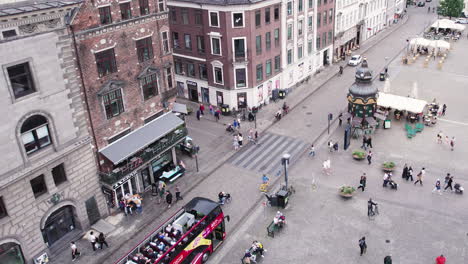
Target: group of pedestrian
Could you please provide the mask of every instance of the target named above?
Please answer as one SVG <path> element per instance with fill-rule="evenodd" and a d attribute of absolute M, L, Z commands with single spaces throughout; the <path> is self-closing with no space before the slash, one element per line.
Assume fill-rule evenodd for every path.
<path fill-rule="evenodd" d="M 220 118 L 221 112 L 219 108 L 214 108 L 213 105 L 210 104 L 209 106 L 209 110 L 210 114 L 214 116 L 216 121 L 217 122 L 218 122 Z M 205 105 L 201 103 L 199 106 L 199 108 L 196 113 L 196 117 L 200 122 L 201 117 L 205 116 L 204 115 L 205 107 Z"/>
<path fill-rule="evenodd" d="M 339 150 L 339 147 L 338 142 L 333 142 L 331 139 L 327 144 L 330 152 L 336 151 L 335 152 Z"/>
<path fill-rule="evenodd" d="M 97 237 L 95 236 L 94 231 L 91 231 L 88 236 L 88 240 L 91 244 L 93 252 L 94 251 L 98 249 L 103 249 L 104 244 L 108 249 L 109 247 L 105 236 L 101 231 L 100 233 Z M 72 261 L 75 261 L 80 255 L 81 257 L 81 252 L 79 251 L 77 246 L 75 242 L 71 240 L 70 246 L 72 254 Z"/>
<path fill-rule="evenodd" d="M 233 144 L 234 150 L 236 150 L 237 152 L 238 149 L 243 147 L 243 142 L 244 138 L 242 133 L 239 130 L 233 137 Z M 253 129 L 250 129 L 248 133 L 248 141 L 251 142 L 256 145 L 258 141 L 258 131 L 254 131 Z"/>
<path fill-rule="evenodd" d="M 408 181 L 409 180 L 413 181 L 413 170 L 411 166 L 408 166 L 405 162 L 402 174 L 402 178 Z"/>
<path fill-rule="evenodd" d="M 372 138 L 373 137 L 369 136 L 364 135 L 363 137 L 362 144 L 361 148 L 365 150 L 367 150 L 367 148 L 372 148 Z"/>
<path fill-rule="evenodd" d="M 452 137 L 451 139 L 447 136 L 444 137 L 444 133 L 443 135 L 442 131 L 439 131 L 438 135 L 437 133 L 437 142 L 438 144 L 442 144 L 445 142 L 449 146 L 450 146 L 451 151 L 455 150 L 454 149 L 455 141 L 455 137 Z"/>
<path fill-rule="evenodd" d="M 132 195 L 128 193 L 121 198 L 119 202 L 119 206 L 120 210 L 124 212 L 126 216 L 131 215 L 133 215 L 134 210 L 135 211 L 140 215 L 143 211 L 142 199 L 138 194 Z"/>

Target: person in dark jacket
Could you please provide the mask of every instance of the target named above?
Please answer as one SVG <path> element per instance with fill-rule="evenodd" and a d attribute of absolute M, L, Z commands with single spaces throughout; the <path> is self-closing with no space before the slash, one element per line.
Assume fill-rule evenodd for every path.
<path fill-rule="evenodd" d="M 106 245 L 107 249 L 109 246 L 107 242 L 106 242 L 104 234 L 103 235 L 102 231 L 98 237 L 98 242 L 100 245 L 100 249 L 103 249 L 103 245 Z"/>
<path fill-rule="evenodd" d="M 170 191 L 167 191 L 166 194 L 166 201 L 168 205 L 168 208 L 170 208 L 172 203 L 172 197 L 173 199 L 172 194 Z"/>
<path fill-rule="evenodd" d="M 360 254 L 361 256 L 366 253 L 367 245 L 365 239 L 365 237 L 363 237 L 359 240 Z"/>
<path fill-rule="evenodd" d="M 408 167 L 406 163 L 405 163 L 402 174 L 402 178 L 404 179 L 408 179 Z"/>
<path fill-rule="evenodd" d="M 365 173 L 361 176 L 360 180 L 359 184 L 360 182 L 360 184 L 358 188 L 356 189 L 362 188 L 362 192 L 364 191 L 366 184 L 366 175 Z"/>
<path fill-rule="evenodd" d="M 384 264 L 392 264 L 392 260 L 391 256 L 386 256 L 384 259 Z"/>

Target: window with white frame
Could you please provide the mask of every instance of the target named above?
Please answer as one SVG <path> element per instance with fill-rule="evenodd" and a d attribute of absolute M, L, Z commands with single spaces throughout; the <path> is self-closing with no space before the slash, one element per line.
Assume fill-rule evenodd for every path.
<path fill-rule="evenodd" d="M 299 20 L 298 25 L 298 35 L 301 36 L 303 32 L 303 20 Z"/>
<path fill-rule="evenodd" d="M 163 51 L 165 54 L 170 52 L 169 44 L 168 33 L 167 31 L 163 32 L 162 33 L 162 41 Z"/>
<path fill-rule="evenodd" d="M 210 11 L 209 14 L 209 22 L 211 23 L 209 23 L 211 27 L 220 27 L 219 22 L 219 13 L 216 11 Z"/>
<path fill-rule="evenodd" d="M 292 40 L 292 33 L 293 27 L 292 23 L 290 24 L 288 24 L 287 27 L 287 40 Z"/>
<path fill-rule="evenodd" d="M 219 84 L 223 84 L 223 68 L 220 66 L 215 66 L 213 67 L 214 77 L 214 83 Z"/>
<path fill-rule="evenodd" d="M 22 124 L 20 132 L 24 148 L 27 154 L 31 154 L 50 145 L 51 145 L 51 138 L 49 133 L 48 120 L 44 116 L 40 115 L 35 115 L 30 117 Z"/>
<path fill-rule="evenodd" d="M 247 78 L 246 73 L 246 68 L 237 68 L 235 69 L 236 87 L 246 87 Z"/>
<path fill-rule="evenodd" d="M 221 45 L 220 38 L 218 37 L 211 37 L 211 41 L 212 53 L 214 55 L 220 55 L 221 57 Z"/>
<path fill-rule="evenodd" d="M 302 59 L 303 55 L 303 46 L 301 45 L 302 46 L 298 46 L 298 59 Z"/>
<path fill-rule="evenodd" d="M 290 64 L 292 64 L 293 60 L 293 56 L 292 49 L 288 49 L 287 52 L 287 62 L 288 66 Z"/>
<path fill-rule="evenodd" d="M 244 27 L 244 13 L 242 12 L 234 12 L 236 13 L 232 13 L 232 23 L 234 28 L 237 28 Z"/>
<path fill-rule="evenodd" d="M 313 50 L 313 40 L 308 40 L 308 53 L 309 55 L 312 54 Z"/>
<path fill-rule="evenodd" d="M 265 73 L 266 77 L 267 77 L 271 76 L 272 72 L 272 66 L 271 68 L 272 64 L 271 66 L 272 62 L 271 59 L 269 60 L 267 60 L 265 64 Z"/>
<path fill-rule="evenodd" d="M 308 31 L 312 31 L 313 29 L 313 16 L 311 15 L 309 16 L 308 17 Z"/>
<path fill-rule="evenodd" d="M 165 7 L 164 0 L 158 0 L 158 6 L 159 12 L 163 12 L 165 11 Z"/>

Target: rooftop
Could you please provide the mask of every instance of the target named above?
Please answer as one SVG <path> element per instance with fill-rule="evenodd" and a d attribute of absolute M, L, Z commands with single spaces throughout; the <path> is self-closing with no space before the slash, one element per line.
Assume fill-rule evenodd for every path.
<path fill-rule="evenodd" d="M 65 0 L 61 1 L 47 0 L 23 1 L 14 1 L 6 0 L 8 1 L 0 0 L 0 17 L 7 16 L 16 15 L 31 12 L 63 7 L 73 5 L 80 4 L 83 0 Z"/>

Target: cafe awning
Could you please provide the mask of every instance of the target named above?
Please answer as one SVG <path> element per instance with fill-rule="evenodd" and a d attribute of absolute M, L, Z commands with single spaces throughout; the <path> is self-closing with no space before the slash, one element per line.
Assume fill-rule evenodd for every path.
<path fill-rule="evenodd" d="M 377 104 L 378 106 L 387 107 L 400 110 L 402 111 L 406 111 L 414 113 L 423 113 L 424 109 L 427 104 L 427 102 L 423 100 L 407 97 L 401 96 L 385 93 L 380 92 L 378 95 Z"/>
<path fill-rule="evenodd" d="M 173 105 L 172 112 L 186 114 L 188 114 L 187 107 L 185 104 L 175 103 Z"/>
<path fill-rule="evenodd" d="M 99 151 L 103 155 L 114 164 L 118 164 L 127 158 L 146 147 L 162 137 L 166 135 L 184 123 L 184 121 L 172 113 L 167 113 L 150 122 L 144 126 L 132 132 L 109 145 Z"/>

